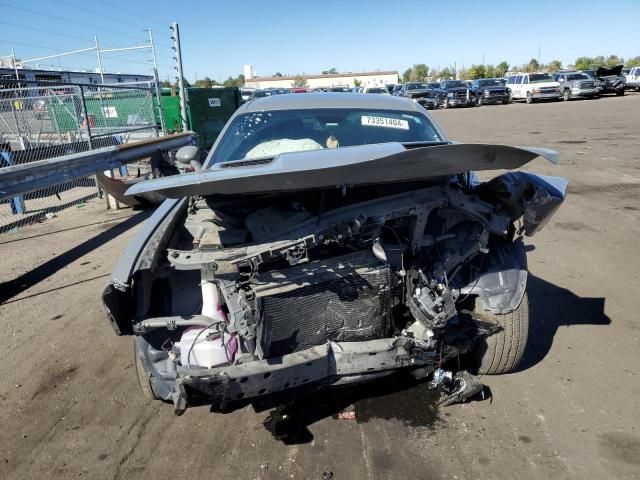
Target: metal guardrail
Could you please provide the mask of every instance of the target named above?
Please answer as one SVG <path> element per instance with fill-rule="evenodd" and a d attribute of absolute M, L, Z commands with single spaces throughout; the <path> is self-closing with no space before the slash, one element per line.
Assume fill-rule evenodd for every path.
<path fill-rule="evenodd" d="M 92 150 L 24 164 L 7 167 L 0 170 L 0 200 L 9 198 L 50 187 L 93 174 L 98 171 L 114 169 L 131 162 L 149 156 L 159 149 L 165 151 L 174 150 L 186 145 L 193 145 L 195 133 L 191 132 L 184 133 Z"/>

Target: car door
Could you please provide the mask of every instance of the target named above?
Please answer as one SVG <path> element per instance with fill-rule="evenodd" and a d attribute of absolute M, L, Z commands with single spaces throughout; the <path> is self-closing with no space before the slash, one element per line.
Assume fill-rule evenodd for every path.
<path fill-rule="evenodd" d="M 529 74 L 523 75 L 521 83 L 521 91 L 520 89 L 521 98 L 526 98 L 528 90 L 529 92 Z"/>
<path fill-rule="evenodd" d="M 512 90 L 512 94 L 513 98 L 521 98 L 521 85 L 522 75 L 516 75 L 514 81 Z"/>
<path fill-rule="evenodd" d="M 563 88 L 568 85 L 566 85 L 566 78 L 565 74 L 558 74 L 554 79 L 558 82 L 560 83 L 561 88 Z"/>

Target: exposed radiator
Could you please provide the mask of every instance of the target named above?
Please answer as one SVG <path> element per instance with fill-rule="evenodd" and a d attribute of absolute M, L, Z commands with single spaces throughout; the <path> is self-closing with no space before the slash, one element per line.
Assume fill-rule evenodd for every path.
<path fill-rule="evenodd" d="M 390 321 L 390 310 L 392 303 L 391 289 L 392 275 L 387 265 L 382 264 L 369 251 L 328 259 L 269 273 L 257 278 L 263 285 L 257 289 L 261 311 L 260 342 L 265 358 L 275 357 L 323 344 L 329 340 L 340 341 L 358 341 L 384 337 L 388 332 Z"/>

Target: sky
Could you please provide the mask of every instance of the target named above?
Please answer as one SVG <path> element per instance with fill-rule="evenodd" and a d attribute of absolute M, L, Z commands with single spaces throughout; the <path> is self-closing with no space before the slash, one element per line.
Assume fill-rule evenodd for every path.
<path fill-rule="evenodd" d="M 354 0 L 346 1 L 324 0 L 317 2 L 269 0 L 218 1 L 118 0 L 0 0 L 0 57 L 10 55 L 13 47 L 19 59 L 24 60 L 93 47 L 97 35 L 101 49 L 147 45 L 149 27 L 153 32 L 161 81 L 175 76 L 170 24 L 175 21 L 180 27 L 184 73 L 189 82 L 206 76 L 219 81 L 243 72 L 243 64 L 251 64 L 259 75 L 317 73 L 334 67 L 341 72 L 392 70 L 403 71 L 417 62 L 441 69 L 448 66 L 468 67 L 472 64 L 496 64 L 504 60 L 511 65 L 519 65 L 539 57 L 542 64 L 558 58 L 564 65 L 572 64 L 577 57 L 616 54 L 625 58 L 640 56 L 640 0 L 619 0 L 615 3 L 589 0 L 530 0 L 524 3 L 511 1 Z M 150 49 L 102 53 L 104 71 L 142 74 L 152 72 Z M 96 52 L 86 51 L 75 55 L 33 62 L 31 66 L 96 70 Z"/>

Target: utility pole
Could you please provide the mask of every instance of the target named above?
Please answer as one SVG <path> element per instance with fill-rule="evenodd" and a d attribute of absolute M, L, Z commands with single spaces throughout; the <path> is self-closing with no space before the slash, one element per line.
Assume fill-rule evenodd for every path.
<path fill-rule="evenodd" d="M 180 98 L 180 102 L 182 122 L 183 130 L 185 131 L 189 129 L 187 117 L 186 98 L 186 92 L 184 87 L 183 74 L 182 60 L 180 42 L 179 28 L 177 22 L 173 22 L 171 28 L 173 31 L 174 49 L 176 53 L 175 59 L 176 61 L 176 68 L 178 75 L 178 82 Z"/>
<path fill-rule="evenodd" d="M 16 80 L 19 80 L 19 76 L 18 69 L 16 61 L 15 51 L 13 45 L 11 50 L 12 52 L 12 65 L 13 65 L 16 78 Z"/>
<path fill-rule="evenodd" d="M 149 28 L 148 30 L 150 42 L 153 61 L 153 67 L 154 83 L 156 95 L 159 116 L 163 135 L 167 134 L 163 112 L 161 98 L 161 93 L 158 75 L 158 71 L 157 64 L 155 48 L 152 34 L 152 30 Z"/>
<path fill-rule="evenodd" d="M 95 44 L 95 48 L 97 56 L 98 63 L 98 67 L 100 72 L 101 79 L 101 83 L 104 84 L 104 75 L 101 56 L 100 50 L 98 42 L 97 36 L 94 36 Z"/>

